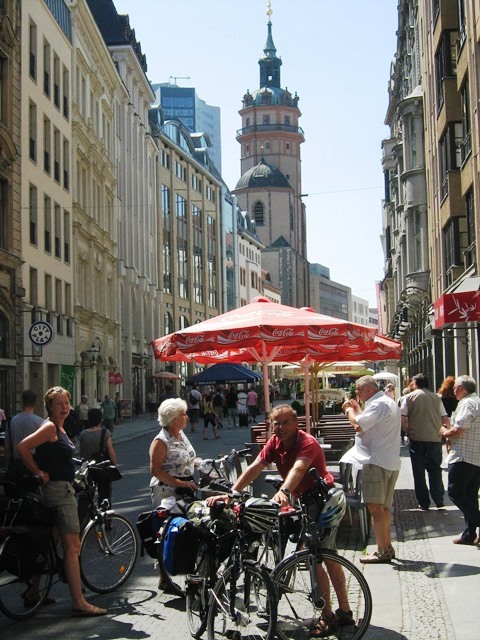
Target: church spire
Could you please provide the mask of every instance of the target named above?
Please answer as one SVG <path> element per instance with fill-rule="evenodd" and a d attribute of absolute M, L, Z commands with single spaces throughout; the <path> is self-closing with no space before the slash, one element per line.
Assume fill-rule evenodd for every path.
<path fill-rule="evenodd" d="M 267 7 L 267 14 L 269 18 L 267 25 L 268 31 L 267 40 L 264 49 L 264 56 L 259 60 L 260 72 L 260 88 L 267 87 L 281 87 L 280 80 L 280 68 L 282 64 L 281 59 L 276 54 L 276 49 L 273 41 L 271 15 L 273 12 L 270 0 L 268 0 Z"/>

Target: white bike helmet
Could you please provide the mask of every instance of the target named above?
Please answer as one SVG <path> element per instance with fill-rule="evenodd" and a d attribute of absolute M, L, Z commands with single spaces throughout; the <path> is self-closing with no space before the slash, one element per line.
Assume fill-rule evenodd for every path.
<path fill-rule="evenodd" d="M 346 511 L 346 501 L 343 489 L 336 487 L 329 489 L 324 505 L 318 517 L 318 524 L 325 528 L 332 528 L 338 525 L 341 521 Z"/>
<path fill-rule="evenodd" d="M 256 533 L 261 533 L 270 531 L 274 526 L 278 519 L 279 504 L 265 498 L 258 498 L 252 497 L 246 501 L 243 514 L 243 520 L 249 530 Z"/>

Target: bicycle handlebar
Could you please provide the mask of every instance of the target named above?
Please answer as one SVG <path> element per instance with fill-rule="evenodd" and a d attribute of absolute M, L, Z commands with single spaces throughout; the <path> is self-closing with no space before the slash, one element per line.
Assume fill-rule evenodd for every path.
<path fill-rule="evenodd" d="M 329 488 L 326 482 L 323 477 L 322 478 L 315 467 L 313 467 L 309 469 L 308 474 L 314 479 L 316 484 L 322 491 L 327 492 L 328 492 Z"/>

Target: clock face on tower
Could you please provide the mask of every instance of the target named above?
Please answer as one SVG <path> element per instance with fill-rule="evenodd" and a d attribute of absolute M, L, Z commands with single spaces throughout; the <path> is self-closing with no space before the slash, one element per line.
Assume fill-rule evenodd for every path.
<path fill-rule="evenodd" d="M 48 322 L 42 321 L 37 321 L 30 326 L 29 332 L 29 336 L 33 344 L 40 346 L 45 346 L 49 344 L 53 339 L 54 335 L 54 331 L 52 326 Z"/>

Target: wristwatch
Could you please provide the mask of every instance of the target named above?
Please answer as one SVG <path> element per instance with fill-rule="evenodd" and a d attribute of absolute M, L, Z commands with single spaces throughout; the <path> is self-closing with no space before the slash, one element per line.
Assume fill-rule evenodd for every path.
<path fill-rule="evenodd" d="M 290 491 L 286 488 L 282 488 L 284 487 L 280 488 L 280 491 L 286 495 L 288 498 L 290 495 Z"/>

